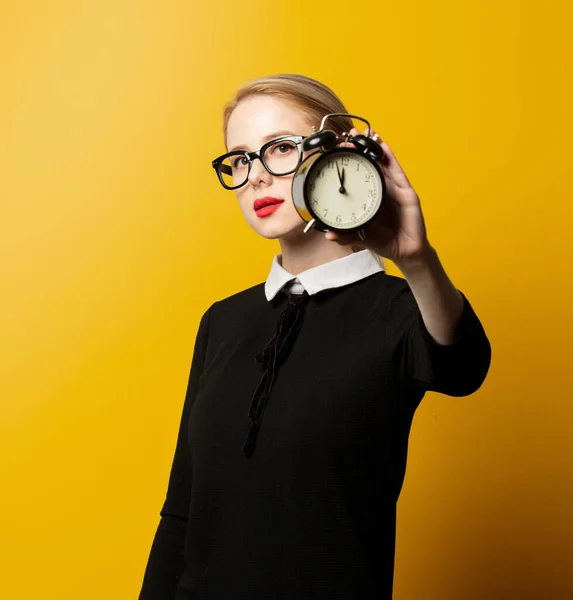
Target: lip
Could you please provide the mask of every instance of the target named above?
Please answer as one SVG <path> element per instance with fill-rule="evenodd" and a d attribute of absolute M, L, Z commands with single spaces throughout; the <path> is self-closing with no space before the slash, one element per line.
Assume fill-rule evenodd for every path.
<path fill-rule="evenodd" d="M 263 197 L 265 198 L 256 199 L 253 206 L 255 211 L 256 212 L 266 207 L 271 206 L 282 204 L 284 200 L 272 197 Z"/>
<path fill-rule="evenodd" d="M 255 212 L 256 216 L 260 218 L 268 217 L 270 215 L 279 210 L 282 203 L 278 203 L 280 204 L 271 204 L 261 208 Z"/>

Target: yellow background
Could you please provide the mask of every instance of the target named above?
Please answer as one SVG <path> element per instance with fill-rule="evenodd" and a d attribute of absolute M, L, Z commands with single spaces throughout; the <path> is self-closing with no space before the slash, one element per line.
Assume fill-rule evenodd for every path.
<path fill-rule="evenodd" d="M 412 432 L 408 472 L 399 506 L 395 600 L 573 599 L 573 422 L 571 161 L 573 92 L 570 2 L 498 0 L 465 3 L 455 0 L 345 3 L 294 1 L 211 2 L 128 0 L 4 0 L 0 14 L 0 599 L 136 599 L 166 486 L 198 321 L 210 303 L 264 279 L 278 245 L 260 239 L 244 225 L 233 195 L 219 187 L 209 161 L 224 150 L 220 130 L 220 109 L 239 84 L 262 74 L 299 71 L 331 85 L 352 111 L 367 117 L 394 150 L 422 198 L 430 236 L 455 284 L 468 295 L 487 328 L 494 351 L 489 379 L 475 396 L 460 400 L 429 394 L 417 414 Z"/>

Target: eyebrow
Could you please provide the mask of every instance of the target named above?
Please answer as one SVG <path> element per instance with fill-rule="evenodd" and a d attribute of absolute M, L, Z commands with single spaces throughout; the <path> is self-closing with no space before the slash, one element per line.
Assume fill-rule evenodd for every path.
<path fill-rule="evenodd" d="M 269 134 L 263 137 L 263 141 L 266 142 L 284 136 L 294 136 L 299 134 L 294 133 L 291 131 L 282 130 L 284 131 L 277 131 Z M 244 145 L 238 145 L 228 150 L 228 152 L 233 152 L 239 150 L 244 150 Z"/>

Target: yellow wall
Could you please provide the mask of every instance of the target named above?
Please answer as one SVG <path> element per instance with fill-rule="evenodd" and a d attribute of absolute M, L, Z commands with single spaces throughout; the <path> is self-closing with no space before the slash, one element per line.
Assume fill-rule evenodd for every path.
<path fill-rule="evenodd" d="M 0 7 L 0 563 L 0 599 L 135 599 L 164 494 L 198 321 L 210 303 L 264 278 L 277 245 L 257 239 L 242 221 L 232 195 L 219 188 L 209 162 L 221 152 L 220 107 L 243 80 L 273 72 L 303 72 L 332 86 L 355 112 L 366 115 L 395 152 L 421 195 L 431 238 L 456 284 L 468 294 L 487 328 L 495 352 L 489 378 L 478 394 L 464 400 L 429 395 L 417 414 L 412 433 L 409 468 L 399 508 L 395 600 L 573 599 L 573 386 L 570 341 L 572 334 L 572 89 L 571 4 L 567 1 L 519 2 L 515 0 L 362 2 L 361 6 L 328 2 L 212 2 L 124 0 L 5 0 Z"/>

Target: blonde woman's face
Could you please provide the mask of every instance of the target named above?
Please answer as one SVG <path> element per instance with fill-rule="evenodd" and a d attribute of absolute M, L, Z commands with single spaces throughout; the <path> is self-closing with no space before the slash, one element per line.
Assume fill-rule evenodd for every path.
<path fill-rule="evenodd" d="M 242 212 L 248 224 L 259 234 L 268 239 L 286 238 L 302 232 L 305 224 L 294 208 L 291 192 L 293 174 L 282 176 L 271 175 L 264 167 L 259 159 L 254 159 L 246 184 L 235 191 Z M 228 151 L 236 150 L 257 151 L 267 142 L 285 135 L 307 136 L 312 134 L 312 129 L 302 112 L 290 103 L 268 96 L 259 95 L 248 98 L 240 102 L 231 115 L 228 123 L 226 144 Z M 286 152 L 289 148 L 278 148 L 277 152 Z"/>

